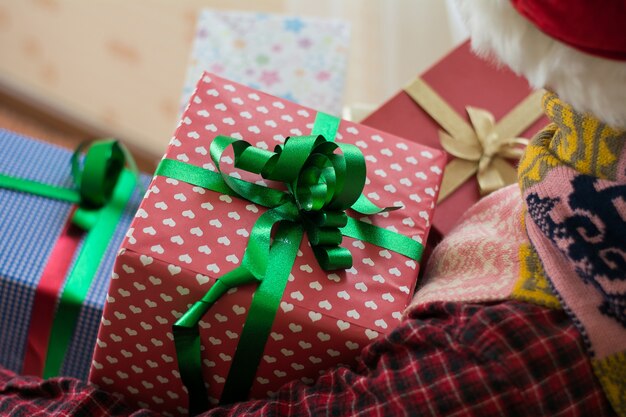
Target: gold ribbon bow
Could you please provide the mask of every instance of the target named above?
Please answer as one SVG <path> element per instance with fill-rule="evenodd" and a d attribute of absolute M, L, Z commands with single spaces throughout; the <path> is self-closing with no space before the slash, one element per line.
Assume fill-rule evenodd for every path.
<path fill-rule="evenodd" d="M 405 90 L 413 100 L 429 114 L 445 131 L 440 131 L 440 139 L 442 147 L 455 158 L 446 165 L 443 178 L 438 203 L 443 200 L 476 173 L 481 196 L 517 181 L 516 169 L 504 159 L 519 159 L 528 143 L 528 139 L 516 137 L 527 128 L 542 114 L 541 103 L 542 91 L 536 91 L 529 95 L 497 123 L 493 115 L 488 111 L 468 106 L 466 110 L 472 123 L 467 122 L 457 113 L 421 78 L 416 78 Z"/>

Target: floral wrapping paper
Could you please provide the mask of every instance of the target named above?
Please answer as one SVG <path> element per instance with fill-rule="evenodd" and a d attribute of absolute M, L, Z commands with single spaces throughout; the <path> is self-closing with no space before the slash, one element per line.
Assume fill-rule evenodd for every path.
<path fill-rule="evenodd" d="M 282 98 L 335 115 L 340 115 L 343 103 L 342 99 L 346 77 L 350 29 L 348 23 L 337 20 L 254 13 L 216 11 L 205 9 L 199 15 L 195 38 L 181 103 L 186 104 L 194 90 L 197 81 L 205 70 Z"/>

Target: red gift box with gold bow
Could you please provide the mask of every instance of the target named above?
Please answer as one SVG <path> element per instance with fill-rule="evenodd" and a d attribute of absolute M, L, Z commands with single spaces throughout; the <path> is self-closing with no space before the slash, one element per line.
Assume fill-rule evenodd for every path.
<path fill-rule="evenodd" d="M 467 209 L 487 193 L 516 181 L 516 165 L 525 142 L 548 123 L 540 108 L 541 91 L 532 91 L 525 79 L 517 76 L 509 70 L 479 58 L 471 52 L 469 42 L 465 42 L 451 52 L 367 117 L 362 123 L 431 147 L 445 150 L 449 155 L 433 223 L 430 241 L 436 241 L 449 232 Z"/>

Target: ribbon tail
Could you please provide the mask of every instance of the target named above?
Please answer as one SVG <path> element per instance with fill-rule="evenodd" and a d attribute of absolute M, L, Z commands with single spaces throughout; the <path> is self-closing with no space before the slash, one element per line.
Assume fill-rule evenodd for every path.
<path fill-rule="evenodd" d="M 95 275 L 117 225 L 128 202 L 132 196 L 136 186 L 135 177 L 125 169 L 120 175 L 118 183 L 113 192 L 111 201 L 101 209 L 98 223 L 91 229 L 84 242 L 82 248 L 68 277 L 59 302 L 59 306 L 53 322 L 43 376 L 49 378 L 58 375 L 66 353 L 70 345 L 81 309 Z"/>
<path fill-rule="evenodd" d="M 321 112 L 317 112 L 313 127 L 311 133 L 312 136 L 316 136 L 320 135 L 325 137 L 330 141 L 334 141 L 341 120 L 334 116 Z"/>
<path fill-rule="evenodd" d="M 220 400 L 220 404 L 227 404 L 245 400 L 248 396 L 254 380 L 268 338 L 285 289 L 292 266 L 295 261 L 298 249 L 303 236 L 303 229 L 300 225 L 289 222 L 281 222 L 276 232 L 270 253 L 270 262 L 268 266 L 266 275 L 255 292 L 247 317 Z"/>
<path fill-rule="evenodd" d="M 482 172 L 478 172 L 477 177 L 481 195 L 486 195 L 503 187 L 515 183 L 517 180 L 517 170 L 506 161 L 500 157 L 496 157 L 491 162 L 489 166 Z"/>
<path fill-rule="evenodd" d="M 443 131 L 439 131 L 439 137 L 441 145 L 445 151 L 455 157 L 468 160 L 478 160 L 482 154 L 482 147 L 478 137 L 475 134 L 471 137 L 453 137 Z"/>
<path fill-rule="evenodd" d="M 445 166 L 443 177 L 438 199 L 438 203 L 440 203 L 451 194 L 476 173 L 478 166 L 476 162 L 455 158 Z"/>
<path fill-rule="evenodd" d="M 453 137 L 471 137 L 475 135 L 474 131 L 470 125 L 431 87 L 422 79 L 418 77 L 403 90 L 430 116 L 447 132 Z"/>
<path fill-rule="evenodd" d="M 201 319 L 216 301 L 230 288 L 251 283 L 268 281 L 270 286 L 277 277 L 283 277 L 276 270 L 275 263 L 279 263 L 287 275 L 281 288 L 272 287 L 271 295 L 261 296 L 267 300 L 256 301 L 256 305 L 268 302 L 277 296 L 278 300 L 275 307 L 277 309 L 295 257 L 289 263 L 283 260 L 280 253 L 276 253 L 284 240 L 288 239 L 283 236 L 285 225 L 294 223 L 283 221 L 293 207 L 286 205 L 266 212 L 257 220 L 250 234 L 250 239 L 240 266 L 219 278 L 201 300 L 197 302 L 174 324 L 173 329 L 177 357 L 181 379 L 189 393 L 189 409 L 192 416 L 208 409 L 207 395 L 202 374 L 202 364 L 198 324 Z M 258 344 L 259 340 L 263 340 L 262 347 L 266 339 L 260 339 L 259 329 L 253 329 L 255 336 L 244 341 L 243 334 L 237 346 Z M 234 359 L 235 374 L 243 373 L 245 375 L 235 377 L 240 390 L 242 382 L 247 380 L 244 372 L 249 372 L 247 365 L 242 369 Z M 250 364 L 250 358 L 256 357 L 255 350 L 247 346 L 248 352 L 240 359 L 243 363 Z M 254 314 L 266 318 L 270 327 L 275 314 L 275 309 L 268 319 L 268 313 L 259 312 Z M 271 243 L 271 234 L 274 224 L 278 224 L 278 229 L 273 241 Z M 300 239 L 292 243 L 297 253 L 303 231 L 300 231 Z M 249 389 L 242 392 L 226 394 L 228 398 L 239 394 L 246 396 Z M 249 378 L 251 385 L 256 369 L 255 365 Z M 249 315 L 246 323 L 260 319 Z M 253 299 L 252 310 L 259 293 L 258 289 Z M 262 324 L 254 323 L 252 327 L 264 328 Z M 297 226 L 297 231 L 302 228 Z"/>
<path fill-rule="evenodd" d="M 76 190 L 44 184 L 34 181 L 13 177 L 8 175 L 0 174 L 0 188 L 10 189 L 10 190 L 32 194 L 44 197 L 76 204 L 80 203 L 80 195 Z"/>
<path fill-rule="evenodd" d="M 393 211 L 402 208 L 401 206 L 393 206 L 380 208 L 368 199 L 365 195 L 361 194 L 356 201 L 351 207 L 355 212 L 365 215 L 371 215 L 380 213 L 385 212 Z"/>
<path fill-rule="evenodd" d="M 407 236 L 399 234 L 383 228 L 348 217 L 348 221 L 345 227 L 341 228 L 341 232 L 345 236 L 367 242 L 375 245 L 398 253 L 416 261 L 420 261 L 423 250 L 423 245 Z"/>
<path fill-rule="evenodd" d="M 197 325 L 187 326 L 180 326 L 176 323 L 173 327 L 174 342 L 182 384 L 187 388 L 189 400 L 189 415 L 194 416 L 208 409 L 209 405 L 208 397 L 203 378 L 200 352 L 201 347 L 199 330 Z M 185 361 L 180 359 L 185 357 Z"/>
<path fill-rule="evenodd" d="M 202 299 L 193 304 L 173 326 L 174 342 L 179 370 L 183 384 L 187 389 L 189 400 L 189 414 L 193 416 L 207 410 L 209 406 L 207 393 L 202 373 L 201 346 L 199 328 L 199 322 L 217 300 L 231 288 L 249 283 L 256 282 L 256 278 L 242 265 L 219 278 Z"/>

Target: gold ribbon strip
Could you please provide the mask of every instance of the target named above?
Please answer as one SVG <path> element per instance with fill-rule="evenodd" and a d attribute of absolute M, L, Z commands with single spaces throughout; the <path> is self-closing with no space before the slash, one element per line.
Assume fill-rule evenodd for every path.
<path fill-rule="evenodd" d="M 541 100 L 544 90 L 539 90 L 530 94 L 497 123 L 493 115 L 486 110 L 467 106 L 466 110 L 470 119 L 470 124 L 457 113 L 422 78 L 417 78 L 403 90 L 445 130 L 439 132 L 442 147 L 455 158 L 446 165 L 438 201 L 442 201 L 476 173 L 481 196 L 517 181 L 517 171 L 504 159 L 519 159 L 528 143 L 528 139 L 516 137 L 542 115 Z"/>

